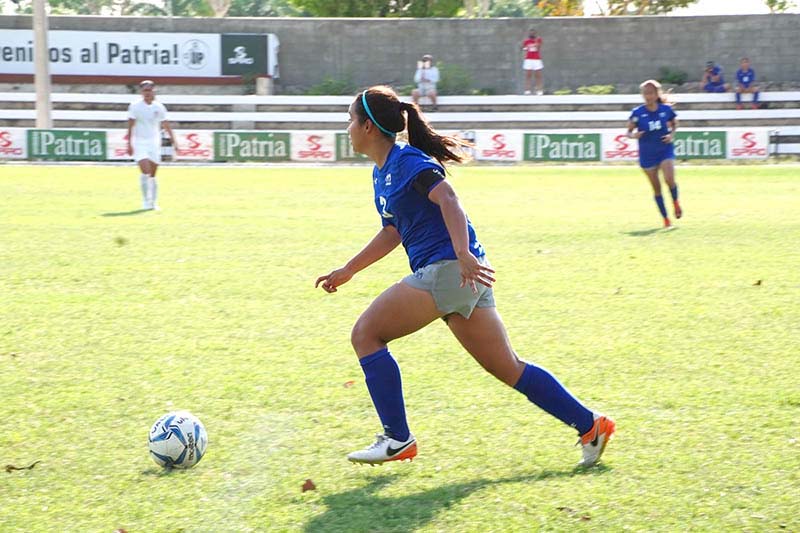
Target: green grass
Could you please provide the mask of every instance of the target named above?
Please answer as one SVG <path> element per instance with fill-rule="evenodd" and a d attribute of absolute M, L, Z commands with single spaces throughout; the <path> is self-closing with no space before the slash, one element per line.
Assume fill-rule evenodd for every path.
<path fill-rule="evenodd" d="M 799 530 L 800 420 L 800 231 L 798 166 L 679 167 L 678 176 L 686 215 L 674 232 L 655 231 L 660 220 L 643 174 L 633 167 L 458 168 L 452 178 L 497 271 L 496 299 L 518 354 L 550 369 L 584 402 L 617 418 L 618 432 L 598 469 L 576 470 L 575 434 L 479 369 L 440 323 L 391 345 L 402 368 L 411 427 L 421 442 L 416 461 L 374 468 L 351 466 L 343 455 L 368 443 L 379 426 L 349 341 L 350 326 L 379 291 L 407 273 L 406 257 L 399 250 L 331 295 L 312 288 L 314 279 L 349 259 L 378 229 L 368 168 L 162 168 L 162 213 L 124 214 L 138 206 L 138 176 L 132 167 L 57 167 L 0 165 L 0 467 L 42 461 L 32 470 L 0 472 L 0 531 L 150 532 L 159 531 L 409 531 L 654 530 Z M 158 415 L 177 408 L 192 410 L 207 425 L 210 442 L 206 457 L 191 471 L 162 472 L 147 455 L 146 434 Z M 318 490 L 300 493 L 308 477 Z"/>

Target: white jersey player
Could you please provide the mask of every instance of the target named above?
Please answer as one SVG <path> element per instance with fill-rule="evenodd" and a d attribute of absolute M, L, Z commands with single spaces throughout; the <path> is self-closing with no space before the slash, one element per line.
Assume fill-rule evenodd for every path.
<path fill-rule="evenodd" d="M 144 80 L 139 85 L 141 91 L 142 99 L 129 105 L 128 112 L 128 154 L 133 156 L 141 171 L 140 182 L 143 201 L 143 210 L 157 210 L 157 191 L 156 172 L 161 159 L 161 132 L 162 128 L 167 132 L 172 142 L 173 150 L 177 151 L 177 146 L 174 134 L 166 118 L 166 109 L 164 105 L 155 101 L 155 83 L 150 80 Z"/>

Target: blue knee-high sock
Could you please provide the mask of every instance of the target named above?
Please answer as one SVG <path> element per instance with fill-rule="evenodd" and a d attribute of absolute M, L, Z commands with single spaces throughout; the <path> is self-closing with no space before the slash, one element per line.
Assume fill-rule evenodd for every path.
<path fill-rule="evenodd" d="M 592 412 L 585 407 L 551 374 L 545 369 L 527 363 L 523 373 L 514 388 L 524 394 L 534 404 L 571 427 L 576 428 L 581 435 L 589 431 L 594 424 Z"/>
<path fill-rule="evenodd" d="M 656 195 L 654 198 L 660 212 L 663 218 L 667 218 L 667 212 L 662 195 Z"/>
<path fill-rule="evenodd" d="M 678 200 L 678 188 L 677 183 L 674 187 L 670 187 L 670 191 L 673 201 L 674 202 Z"/>
<path fill-rule="evenodd" d="M 741 93 L 737 91 L 735 95 L 736 101 L 737 104 L 741 104 Z"/>
<path fill-rule="evenodd" d="M 757 91 L 753 93 L 753 103 L 758 103 L 759 101 L 759 92 Z"/>
<path fill-rule="evenodd" d="M 406 418 L 402 388 L 401 375 L 397 363 L 387 348 L 383 348 L 359 360 L 365 375 L 368 389 L 381 422 L 387 434 L 396 440 L 406 441 L 410 434 Z"/>

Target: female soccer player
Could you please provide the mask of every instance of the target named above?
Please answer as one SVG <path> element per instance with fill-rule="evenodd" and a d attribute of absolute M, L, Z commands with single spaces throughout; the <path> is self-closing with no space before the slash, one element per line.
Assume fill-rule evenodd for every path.
<path fill-rule="evenodd" d="M 670 227 L 671 223 L 663 199 L 658 173 L 660 168 L 670 190 L 673 201 L 675 217 L 679 219 L 682 215 L 682 210 L 678 200 L 678 187 L 674 179 L 674 133 L 677 125 L 676 114 L 670 105 L 666 104 L 661 89 L 660 83 L 654 80 L 647 80 L 639 86 L 645 103 L 632 110 L 628 125 L 627 134 L 629 138 L 638 139 L 640 165 L 649 179 L 655 195 L 655 201 L 664 222 L 664 227 Z"/>
<path fill-rule="evenodd" d="M 176 154 L 178 149 L 174 133 L 166 119 L 167 108 L 155 99 L 155 83 L 150 80 L 143 80 L 139 85 L 142 98 L 136 102 L 131 103 L 128 108 L 127 153 L 131 155 L 141 171 L 140 178 L 140 184 L 143 201 L 142 210 L 159 210 L 157 203 L 158 186 L 156 179 L 156 172 L 161 161 L 161 133 L 162 127 L 168 134 Z"/>
<path fill-rule="evenodd" d="M 417 453 L 417 443 L 407 424 L 399 367 L 387 348 L 387 343 L 421 329 L 437 318 L 443 318 L 459 342 L 488 372 L 525 395 L 533 403 L 578 431 L 583 448 L 582 465 L 589 466 L 597 462 L 615 429 L 614 421 L 584 407 L 546 370 L 519 359 L 511 346 L 502 321 L 496 310 L 492 290 L 494 272 L 485 256 L 485 252 L 450 183 L 445 180 L 445 161 L 462 161 L 458 139 L 438 135 L 421 115 L 418 105 L 400 102 L 391 87 L 375 86 L 358 95 L 349 108 L 350 121 L 348 130 L 354 150 L 367 156 L 375 162 L 373 177 L 375 206 L 382 220 L 382 228 L 364 248 L 342 267 L 318 278 L 315 284 L 331 294 L 356 274 L 385 256 L 402 243 L 409 258 L 412 274 L 385 290 L 358 319 L 351 333 L 351 341 L 366 377 L 366 383 L 384 431 L 371 446 L 348 455 L 349 461 L 373 464 L 413 458 Z M 409 144 L 395 143 L 395 134 L 407 128 Z"/>

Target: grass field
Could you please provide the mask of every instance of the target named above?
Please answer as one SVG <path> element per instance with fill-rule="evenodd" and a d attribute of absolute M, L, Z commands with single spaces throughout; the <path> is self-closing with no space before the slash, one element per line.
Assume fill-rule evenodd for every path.
<path fill-rule="evenodd" d="M 421 443 L 415 462 L 362 468 L 346 462 L 344 454 L 368 444 L 380 428 L 349 341 L 350 326 L 375 296 L 409 269 L 401 249 L 358 276 L 332 296 L 312 287 L 315 279 L 350 258 L 379 229 L 368 168 L 162 168 L 160 212 L 130 213 L 140 205 L 134 167 L 0 167 L 0 466 L 38 464 L 31 470 L 0 471 L 0 531 L 150 532 L 305 531 L 653 531 L 800 530 L 800 202 L 800 166 L 681 167 L 677 170 L 686 215 L 675 231 L 663 232 L 644 176 L 634 167 L 521 167 L 456 169 L 452 179 L 497 271 L 496 299 L 518 353 L 550 369 L 587 404 L 616 418 L 619 430 L 597 469 L 574 469 L 580 454 L 574 433 L 480 370 L 440 323 L 391 345 L 402 369 L 411 427 Z M 163 471 L 148 457 L 146 438 L 150 426 L 164 411 L 190 409 L 206 424 L 210 442 L 206 457 L 190 471 Z M 310 477 L 318 489 L 302 494 L 301 485 Z"/>

